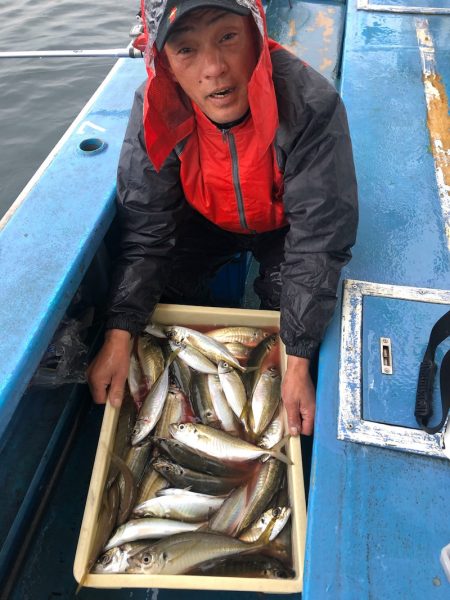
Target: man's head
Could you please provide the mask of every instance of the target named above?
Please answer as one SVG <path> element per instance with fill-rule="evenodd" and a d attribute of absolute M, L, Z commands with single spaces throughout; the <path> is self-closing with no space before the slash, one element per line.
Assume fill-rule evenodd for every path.
<path fill-rule="evenodd" d="M 211 120 L 220 123 L 226 123 L 240 118 L 248 109 L 248 84 L 257 62 L 259 51 L 258 35 L 254 21 L 249 10 L 234 0 L 169 0 L 162 20 L 159 27 L 156 42 L 158 50 L 164 50 L 172 75 L 184 91 Z"/>

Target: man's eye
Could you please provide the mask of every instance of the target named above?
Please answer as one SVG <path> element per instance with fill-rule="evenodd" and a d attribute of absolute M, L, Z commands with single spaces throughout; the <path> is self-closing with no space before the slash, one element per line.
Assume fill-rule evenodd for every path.
<path fill-rule="evenodd" d="M 184 48 L 180 48 L 177 52 L 177 54 L 182 55 L 186 55 L 192 53 L 192 48 L 186 47 L 182 47 Z"/>
<path fill-rule="evenodd" d="M 234 39 L 235 38 L 237 34 L 235 33 L 228 33 L 224 35 L 222 39 L 224 41 L 229 41 Z"/>

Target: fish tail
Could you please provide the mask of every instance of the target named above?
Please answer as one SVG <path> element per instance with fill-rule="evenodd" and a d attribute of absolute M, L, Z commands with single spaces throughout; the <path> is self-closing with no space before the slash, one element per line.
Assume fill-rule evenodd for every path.
<path fill-rule="evenodd" d="M 288 434 L 285 436 L 277 443 L 271 448 L 272 451 L 276 451 L 277 452 L 283 448 L 283 446 L 284 448 L 290 439 L 292 435 Z"/>
<path fill-rule="evenodd" d="M 287 456 L 276 450 L 272 449 L 266 451 L 269 455 L 273 457 L 290 466 L 294 464 L 292 460 Z"/>

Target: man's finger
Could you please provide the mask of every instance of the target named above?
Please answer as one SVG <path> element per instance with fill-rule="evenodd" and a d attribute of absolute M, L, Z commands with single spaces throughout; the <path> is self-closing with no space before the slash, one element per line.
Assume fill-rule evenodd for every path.
<path fill-rule="evenodd" d="M 300 432 L 304 435 L 312 435 L 314 426 L 314 415 L 307 414 L 303 415 L 302 414 L 301 423 L 301 427 Z"/>
<path fill-rule="evenodd" d="M 105 404 L 107 399 L 107 385 L 103 384 L 96 383 L 89 381 L 89 386 L 93 400 L 96 404 Z"/>
<path fill-rule="evenodd" d="M 298 435 L 301 429 L 301 423 L 298 404 L 289 402 L 290 403 L 285 403 L 285 406 L 287 414 L 289 430 L 289 433 L 294 436 Z"/>
<path fill-rule="evenodd" d="M 109 391 L 108 398 L 110 402 L 113 407 L 120 407 L 122 403 L 123 399 L 125 382 L 122 378 L 115 378 L 111 383 Z"/>

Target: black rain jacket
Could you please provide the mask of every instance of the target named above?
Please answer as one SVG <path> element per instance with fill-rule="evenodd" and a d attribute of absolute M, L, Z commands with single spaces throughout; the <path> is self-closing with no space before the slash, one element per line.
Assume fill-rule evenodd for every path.
<path fill-rule="evenodd" d="M 284 211 L 290 227 L 285 239 L 285 260 L 281 266 L 282 286 L 281 304 L 281 336 L 289 355 L 310 358 L 318 347 L 335 309 L 337 288 L 341 270 L 351 257 L 350 249 L 355 242 L 357 223 L 357 186 L 345 108 L 336 90 L 325 78 L 286 50 L 280 48 L 271 54 L 279 118 L 279 124 L 274 141 L 278 165 L 284 175 Z M 118 213 L 122 232 L 121 253 L 114 272 L 108 311 L 107 328 L 126 329 L 134 335 L 142 331 L 161 296 L 170 272 L 171 253 L 176 243 L 178 226 L 183 216 L 186 203 L 180 181 L 180 161 L 174 149 L 159 172 L 154 169 L 146 151 L 143 128 L 143 86 L 137 90 L 119 162 L 117 188 Z"/>

